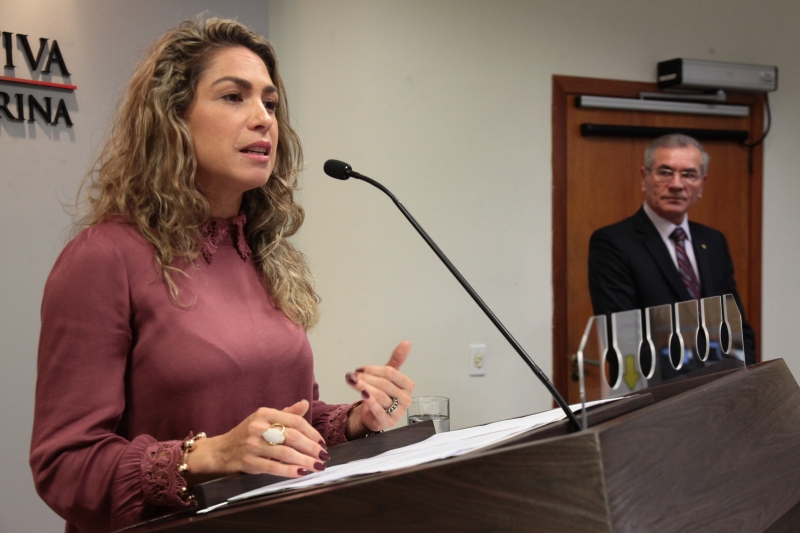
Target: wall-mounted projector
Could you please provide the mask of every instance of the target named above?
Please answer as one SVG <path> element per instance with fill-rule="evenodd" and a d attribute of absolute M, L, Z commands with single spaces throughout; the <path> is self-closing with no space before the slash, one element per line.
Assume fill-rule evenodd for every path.
<path fill-rule="evenodd" d="M 777 66 L 767 66 L 711 61 L 676 58 L 658 63 L 658 87 L 662 89 L 723 90 L 733 92 L 759 93 L 777 90 L 778 72 Z"/>

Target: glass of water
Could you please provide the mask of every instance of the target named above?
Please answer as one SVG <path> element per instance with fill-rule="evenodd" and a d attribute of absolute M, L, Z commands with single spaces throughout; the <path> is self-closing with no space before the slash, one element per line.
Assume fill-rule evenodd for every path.
<path fill-rule="evenodd" d="M 446 432 L 450 430 L 450 426 L 449 399 L 445 397 L 431 396 L 414 397 L 411 404 L 407 410 L 407 419 L 409 424 L 431 420 L 433 421 L 436 433 Z"/>

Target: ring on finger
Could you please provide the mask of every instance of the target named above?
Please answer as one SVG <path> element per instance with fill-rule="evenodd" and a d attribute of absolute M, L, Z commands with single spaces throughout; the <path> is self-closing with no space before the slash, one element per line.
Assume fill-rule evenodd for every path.
<path fill-rule="evenodd" d="M 388 414 L 392 414 L 398 407 L 399 403 L 399 398 L 395 397 L 392 398 L 393 402 L 392 405 L 384 411 Z"/>
<path fill-rule="evenodd" d="M 276 424 L 271 424 L 267 430 L 263 432 L 262 436 L 267 443 L 272 446 L 283 444 L 286 440 L 285 435 L 285 428 L 282 424 L 274 423 Z"/>

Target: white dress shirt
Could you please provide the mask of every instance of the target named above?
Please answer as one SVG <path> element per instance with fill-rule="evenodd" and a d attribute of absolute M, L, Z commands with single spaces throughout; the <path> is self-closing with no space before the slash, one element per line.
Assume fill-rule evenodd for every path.
<path fill-rule="evenodd" d="M 689 228 L 688 215 L 685 215 L 681 224 L 677 225 L 661 217 L 652 210 L 648 204 L 644 201 L 643 209 L 656 228 L 668 250 L 675 266 L 680 271 L 676 254 L 675 243 L 670 237 L 675 228 L 680 227 L 683 229 L 687 237 L 684 247 L 688 258 L 699 282 L 700 278 L 694 251 L 692 244 L 692 236 Z"/>

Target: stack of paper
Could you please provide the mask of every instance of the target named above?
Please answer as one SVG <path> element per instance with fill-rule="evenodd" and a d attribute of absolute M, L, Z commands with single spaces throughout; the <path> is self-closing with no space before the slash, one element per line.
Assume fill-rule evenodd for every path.
<path fill-rule="evenodd" d="M 541 426 L 566 418 L 563 410 L 556 409 L 532 415 L 434 435 L 421 442 L 388 451 L 374 457 L 331 467 L 322 472 L 314 473 L 302 478 L 290 479 L 247 492 L 231 498 L 226 502 L 198 512 L 202 513 L 207 512 L 233 502 L 275 492 L 305 488 L 330 483 L 357 476 L 402 469 L 433 461 L 457 456 L 493 445 Z M 615 400 L 609 399 L 586 403 L 587 407 Z M 580 408 L 579 403 L 570 407 L 574 411 Z"/>

